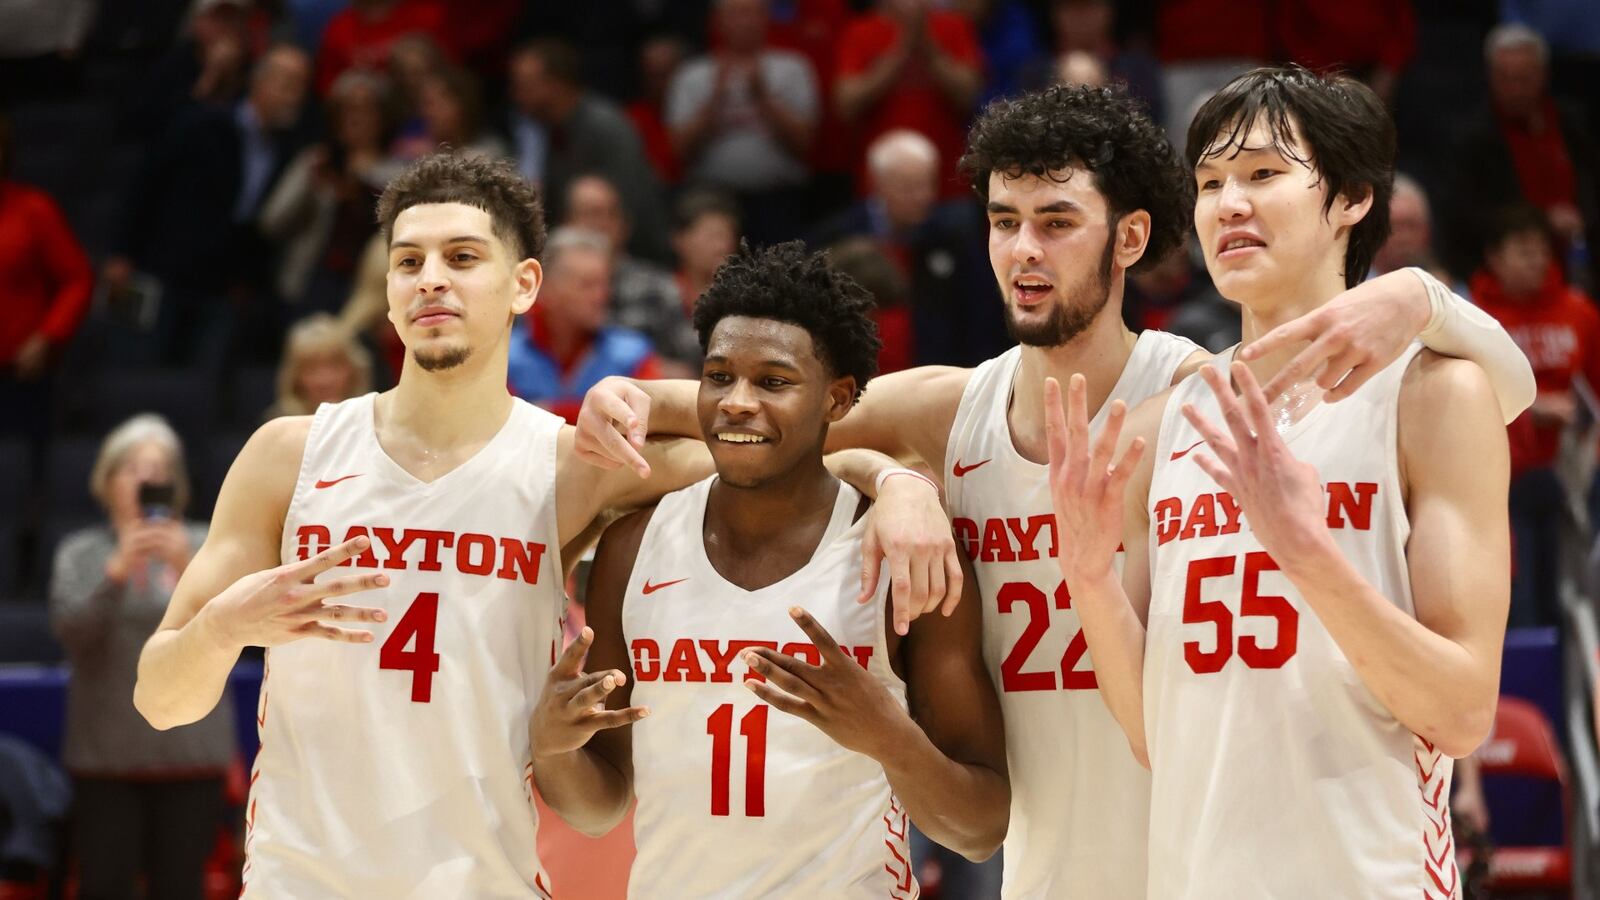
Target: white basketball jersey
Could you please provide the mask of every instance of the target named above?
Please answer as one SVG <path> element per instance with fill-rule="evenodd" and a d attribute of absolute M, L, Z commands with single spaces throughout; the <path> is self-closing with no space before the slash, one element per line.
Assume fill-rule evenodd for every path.
<path fill-rule="evenodd" d="M 384 608 L 389 619 L 374 626 L 370 645 L 307 639 L 270 649 L 258 709 L 260 739 L 247 811 L 245 898 L 548 898 L 551 886 L 537 856 L 528 731 L 531 712 L 552 664 L 563 603 L 554 484 L 560 419 L 518 400 L 503 428 L 470 460 L 429 484 L 418 481 L 385 454 L 376 438 L 371 394 L 318 409 L 283 532 L 282 560 L 300 560 L 353 536 L 370 535 L 371 550 L 321 580 L 366 571 L 388 574 L 389 587 L 354 595 L 345 602 Z"/>
<path fill-rule="evenodd" d="M 982 597 L 984 654 L 1004 711 L 1011 792 L 1010 826 L 1004 845 L 1003 895 L 1008 898 L 1082 898 L 1096 900 L 1143 898 L 1149 774 L 1134 758 L 1125 736 L 1099 694 L 1079 621 L 1057 562 L 1058 544 L 1047 467 L 1020 456 L 1012 440 L 1007 415 L 1023 351 L 1019 346 L 977 367 L 967 385 L 950 435 L 945 483 L 956 535 L 973 563 Z M 1192 342 L 1163 332 L 1145 331 L 1140 337 L 1108 401 L 1121 399 L 1131 407 L 1170 386 L 1180 364 L 1199 349 Z M 1090 425 L 1097 434 L 1107 413 L 1102 407 Z"/>
<path fill-rule="evenodd" d="M 852 521 L 861 495 L 842 483 L 830 522 L 811 561 L 778 583 L 750 592 L 719 576 L 703 549 L 703 519 L 713 477 L 662 498 L 645 531 L 624 597 L 623 628 L 632 661 L 632 703 L 650 708 L 650 715 L 632 726 L 637 854 L 630 877 L 629 895 L 640 898 L 910 898 L 918 896 L 906 843 L 908 820 L 877 761 L 843 748 L 809 722 L 769 707 L 742 685 L 752 674 L 740 655 L 748 648 L 766 646 L 817 664 L 818 651 L 787 613 L 801 605 L 904 705 L 905 689 L 886 656 L 884 591 L 871 604 L 857 604 L 864 522 Z"/>
<path fill-rule="evenodd" d="M 1150 841 L 1150 896 L 1165 898 L 1455 898 L 1460 894 L 1447 806 L 1452 760 L 1410 732 L 1370 692 L 1308 604 L 1265 551 L 1235 502 L 1193 460 L 1207 448 L 1179 410 L 1189 402 L 1214 423 L 1223 421 L 1213 393 L 1197 375 L 1183 381 L 1168 401 L 1157 444 L 1150 498 L 1151 597 L 1143 681 L 1148 748 L 1153 770 Z M 1296 457 L 1315 466 L 1324 483 L 1330 533 L 1346 559 L 1372 586 L 1407 614 L 1414 615 L 1405 551 L 1409 526 L 1398 468 L 1397 413 L 1401 379 L 1420 345 L 1415 345 L 1346 401 L 1318 406 L 1281 432 Z M 1214 361 L 1226 372 L 1232 352 Z"/>

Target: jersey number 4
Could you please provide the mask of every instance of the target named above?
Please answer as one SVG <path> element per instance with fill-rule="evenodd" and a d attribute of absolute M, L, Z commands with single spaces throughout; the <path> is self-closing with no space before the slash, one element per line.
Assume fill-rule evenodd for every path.
<path fill-rule="evenodd" d="M 433 676 L 440 669 L 440 656 L 435 650 L 435 641 L 439 595 L 431 591 L 419 594 L 398 621 L 380 649 L 379 669 L 405 670 L 412 672 L 411 701 L 421 703 L 430 702 Z"/>
<path fill-rule="evenodd" d="M 1235 643 L 1233 631 L 1235 613 L 1221 600 L 1202 600 L 1202 587 L 1206 579 L 1232 576 L 1237 569 L 1238 557 L 1220 557 L 1192 560 L 1187 571 L 1182 621 L 1186 624 L 1211 624 L 1215 630 L 1214 650 L 1204 650 L 1200 641 L 1186 641 L 1183 647 L 1184 659 L 1196 674 L 1213 674 L 1221 671 L 1235 653 L 1249 667 L 1255 669 L 1274 669 L 1282 667 L 1298 650 L 1298 611 L 1286 597 L 1260 594 L 1260 577 L 1262 572 L 1279 570 L 1279 566 L 1266 552 L 1255 551 L 1245 555 L 1238 618 L 1258 617 L 1276 620 L 1278 634 L 1273 644 L 1264 648 L 1254 635 L 1241 636 Z"/>
<path fill-rule="evenodd" d="M 1064 650 L 1059 669 L 1060 681 L 1055 671 L 1023 671 L 1023 667 L 1049 629 L 1051 620 L 1051 599 L 1039 588 L 1029 582 L 1009 582 L 1002 585 L 997 595 L 998 612 L 1010 614 L 1017 605 L 1025 606 L 1029 620 L 1014 646 L 1001 663 L 1001 688 L 1006 693 L 1062 689 L 1069 690 L 1097 689 L 1096 675 L 1091 668 L 1078 668 L 1087 652 L 1087 642 L 1081 630 L 1075 633 Z M 1065 581 L 1060 581 L 1054 590 L 1053 607 L 1058 610 L 1071 609 L 1071 594 Z"/>
<path fill-rule="evenodd" d="M 739 734 L 746 738 L 745 777 L 745 816 L 750 817 L 763 817 L 765 812 L 764 803 L 766 740 L 769 706 L 762 704 L 751 709 L 740 719 Z M 734 704 L 719 705 L 708 718 L 707 732 L 712 738 L 711 816 L 729 816 L 730 777 Z"/>

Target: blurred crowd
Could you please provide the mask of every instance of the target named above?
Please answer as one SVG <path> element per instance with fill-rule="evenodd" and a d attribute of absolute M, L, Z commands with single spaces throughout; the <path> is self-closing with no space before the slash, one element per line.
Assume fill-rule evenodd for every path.
<path fill-rule="evenodd" d="M 984 215 L 957 170 L 966 125 L 983 103 L 1058 81 L 1126 84 L 1181 145 L 1189 115 L 1214 87 L 1253 64 L 1287 60 L 1359 74 L 1391 105 L 1402 137 L 1393 231 L 1374 271 L 1418 264 L 1439 273 L 1506 324 L 1538 370 L 1540 401 L 1513 428 L 1519 578 L 1513 625 L 1554 621 L 1552 513 L 1591 493 L 1600 321 L 1592 301 L 1600 211 L 1594 107 L 1600 88 L 1600 21 L 1587 2 L 1316 0 L 615 0 L 601 10 L 512 0 L 135 0 L 17 0 L 0 48 L 0 267 L 12 312 L 0 326 L 0 464 L 16 514 L 0 528 L 0 594 L 29 594 L 43 588 L 59 538 L 97 516 L 86 482 L 97 439 L 137 412 L 162 412 L 195 462 L 191 512 L 202 519 L 232 456 L 258 422 L 392 384 L 404 355 L 386 318 L 385 251 L 373 217 L 377 193 L 406 162 L 437 148 L 508 159 L 541 190 L 551 230 L 540 302 L 514 326 L 509 383 L 515 393 L 569 417 L 601 376 L 691 376 L 700 352 L 688 315 L 722 260 L 738 245 L 800 238 L 825 249 L 876 296 L 884 372 L 925 363 L 972 365 L 1008 345 L 985 249 Z M 1132 328 L 1165 327 L 1217 351 L 1238 340 L 1238 315 L 1213 291 L 1192 246 L 1129 280 L 1124 312 Z"/>
<path fill-rule="evenodd" d="M 985 216 L 956 169 L 967 124 L 984 103 L 1055 82 L 1124 83 L 1181 146 L 1190 116 L 1210 92 L 1249 66 L 1285 60 L 1357 73 L 1392 107 L 1401 139 L 1392 236 L 1376 258 L 1375 274 L 1411 265 L 1431 269 L 1504 323 L 1537 370 L 1539 402 L 1511 427 L 1516 568 L 1512 626 L 1556 624 L 1556 538 L 1562 518 L 1600 512 L 1593 476 L 1600 408 L 1600 313 L 1594 306 L 1600 232 L 1600 19 L 1591 0 L 617 0 L 593 6 L 518 0 L 12 0 L 0 4 L 0 268 L 9 312 L 0 327 L 0 597 L 47 597 L 51 629 L 76 669 L 65 756 L 103 834 L 76 834 L 80 853 L 107 852 L 96 870 L 123 877 L 132 862 L 120 821 L 212 822 L 233 741 L 220 721 L 175 737 L 138 727 L 125 700 L 138 650 L 197 544 L 226 468 L 256 424 L 393 384 L 404 355 L 386 317 L 386 249 L 376 232 L 374 201 L 392 175 L 434 148 L 509 159 L 541 192 L 551 230 L 539 303 L 513 327 L 510 390 L 570 418 L 588 387 L 604 376 L 692 377 L 701 351 L 688 316 L 723 259 L 738 246 L 799 238 L 824 249 L 876 297 L 884 372 L 922 364 L 974 365 L 1009 345 L 985 251 Z M 1165 328 L 1218 351 L 1239 340 L 1239 322 L 1190 247 L 1129 280 L 1123 312 L 1131 328 Z M 38 658 L 36 636 L 16 631 L 0 638 L 0 660 Z M 192 873 L 197 860 L 159 858 L 145 871 L 155 897 L 164 869 Z M 146 795 L 136 784 L 155 770 L 187 788 Z"/>

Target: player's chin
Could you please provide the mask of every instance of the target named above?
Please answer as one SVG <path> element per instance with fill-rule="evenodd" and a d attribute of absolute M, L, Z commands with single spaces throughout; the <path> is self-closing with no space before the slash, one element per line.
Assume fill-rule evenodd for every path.
<path fill-rule="evenodd" d="M 731 486 L 743 488 L 756 488 L 769 481 L 774 475 L 774 467 L 770 463 L 760 462 L 749 458 L 754 455 L 745 445 L 732 450 L 713 447 L 711 453 L 719 480 Z"/>

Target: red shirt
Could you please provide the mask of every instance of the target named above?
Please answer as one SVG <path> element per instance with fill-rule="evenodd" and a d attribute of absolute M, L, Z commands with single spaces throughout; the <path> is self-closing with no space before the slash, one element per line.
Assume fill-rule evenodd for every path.
<path fill-rule="evenodd" d="M 895 129 L 910 129 L 926 135 L 938 149 L 944 174 L 941 184 L 942 197 L 967 197 L 970 188 L 958 178 L 956 164 L 963 151 L 968 111 L 957 111 L 947 102 L 924 63 L 913 58 L 895 84 L 864 114 L 857 127 L 859 142 L 857 154 L 858 183 L 865 188 L 865 149 L 879 136 Z M 899 23 L 892 18 L 876 13 L 859 16 L 848 25 L 837 46 L 837 74 L 840 79 L 866 73 L 901 40 Z M 960 14 L 935 11 L 928 14 L 928 36 L 941 53 L 963 64 L 978 68 L 982 67 L 982 53 L 972 24 Z"/>
<path fill-rule="evenodd" d="M 1500 130 L 1507 144 L 1519 184 L 1527 201 L 1544 209 L 1563 204 L 1577 206 L 1576 176 L 1559 124 L 1558 112 L 1553 100 L 1546 98 L 1539 118 L 1544 126 L 1538 133 L 1531 129 L 1529 123 L 1504 116 L 1498 116 Z"/>
<path fill-rule="evenodd" d="M 75 333 L 87 310 L 94 279 L 91 264 L 56 203 L 45 192 L 11 181 L 0 181 L 0 281 L 4 281 L 7 315 L 0 317 L 0 365 L 12 362 L 23 344 L 35 334 L 42 334 L 53 346 L 63 344 Z"/>
<path fill-rule="evenodd" d="M 1416 20 L 1409 0 L 1341 0 L 1336 4 L 1323 0 L 1291 0 L 1282 4 L 1278 12 L 1276 32 L 1281 49 L 1288 58 L 1316 71 L 1337 65 L 1357 70 L 1375 67 L 1397 72 L 1409 62 L 1416 48 Z"/>
<path fill-rule="evenodd" d="M 676 157 L 670 134 L 663 120 L 661 107 L 641 100 L 629 104 L 626 108 L 626 113 L 637 131 L 644 146 L 645 153 L 656 173 L 665 184 L 676 184 L 681 176 L 680 164 Z"/>
<path fill-rule="evenodd" d="M 1156 51 L 1161 63 L 1203 62 L 1220 59 L 1267 60 L 1271 55 L 1266 0 L 1160 0 L 1156 16 Z"/>
<path fill-rule="evenodd" d="M 1493 276 L 1484 269 L 1471 278 L 1470 289 L 1474 302 L 1497 319 L 1530 360 L 1540 394 L 1569 391 L 1575 375 L 1582 374 L 1591 386 L 1600 391 L 1600 313 L 1585 295 L 1563 283 L 1558 267 L 1552 266 L 1536 298 L 1508 299 Z M 1525 413 L 1510 425 L 1513 473 L 1553 464 L 1559 451 L 1560 427 L 1533 424 L 1531 413 Z"/>
<path fill-rule="evenodd" d="M 317 89 L 325 97 L 339 75 L 352 67 L 383 72 L 387 67 L 390 45 L 397 39 L 410 33 L 423 33 L 434 39 L 449 56 L 453 49 L 449 41 L 444 7 L 435 0 L 402 0 L 375 19 L 363 14 L 353 6 L 342 11 L 331 19 L 325 31 L 318 56 Z"/>

